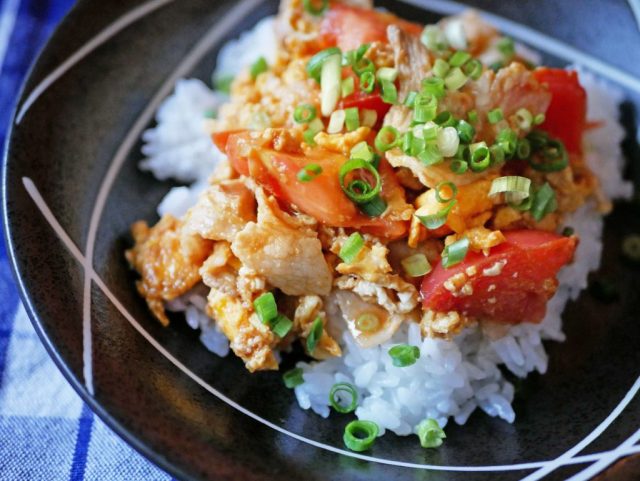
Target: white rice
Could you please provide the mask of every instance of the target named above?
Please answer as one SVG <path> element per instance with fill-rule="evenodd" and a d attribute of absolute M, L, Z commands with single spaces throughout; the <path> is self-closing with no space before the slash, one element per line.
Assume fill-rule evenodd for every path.
<path fill-rule="evenodd" d="M 601 239 L 603 222 L 593 203 L 585 205 L 565 219 L 565 225 L 573 227 L 580 240 L 575 262 L 560 272 L 558 291 L 548 304 L 546 318 L 539 324 L 525 323 L 508 328 L 491 326 L 469 328 L 451 340 L 421 338 L 418 325 L 403 326 L 388 343 L 365 350 L 357 345 L 347 330 L 342 333 L 343 357 L 312 363 L 298 363 L 304 372 L 304 383 L 294 389 L 300 407 L 312 410 L 326 418 L 329 414 L 329 391 L 336 382 L 350 382 L 358 388 L 360 402 L 355 416 L 376 422 L 382 435 L 387 429 L 401 435 L 410 435 L 421 420 L 433 417 L 443 428 L 450 418 L 462 425 L 478 407 L 489 415 L 513 422 L 516 417 L 511 405 L 514 397 L 514 386 L 505 379 L 501 366 L 522 379 L 534 371 L 546 373 L 548 362 L 543 340 L 564 341 L 561 314 L 567 302 L 576 298 L 587 285 L 587 274 L 599 266 L 602 247 Z M 183 80 L 176 87 L 176 91 L 158 111 L 158 126 L 145 133 L 143 153 L 148 156 L 140 165 L 160 179 L 171 177 L 184 182 L 195 182 L 191 187 L 177 187 L 170 192 L 158 208 L 160 214 L 182 215 L 195 200 L 215 165 L 222 155 L 211 143 L 201 124 L 205 110 L 217 108 L 224 99 L 197 80 Z M 610 198 L 630 197 L 633 186 L 621 179 L 623 160 L 620 147 L 624 132 L 617 122 L 618 108 L 623 93 L 580 69 L 581 82 L 589 94 L 588 114 L 589 120 L 606 122 L 604 127 L 589 131 L 587 138 L 586 160 L 601 182 L 603 192 Z M 271 17 L 220 50 L 215 77 L 236 73 L 262 55 L 273 61 L 276 47 Z M 201 331 L 202 342 L 214 353 L 223 356 L 229 352 L 229 343 L 204 311 L 206 292 L 196 291 L 170 303 L 168 309 L 184 312 L 190 326 Z M 386 351 L 399 342 L 420 346 L 421 356 L 413 366 L 394 368 Z"/>

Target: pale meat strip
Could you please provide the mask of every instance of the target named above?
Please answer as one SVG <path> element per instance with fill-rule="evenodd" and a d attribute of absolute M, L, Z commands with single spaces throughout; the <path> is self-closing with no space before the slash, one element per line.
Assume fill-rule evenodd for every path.
<path fill-rule="evenodd" d="M 268 197 L 260 187 L 256 192 L 258 204 L 258 221 L 249 223 L 237 236 L 232 244 L 232 251 L 246 267 L 265 277 L 270 284 L 288 295 L 327 295 L 330 291 L 333 278 L 329 267 L 323 255 L 321 243 L 315 231 L 298 218 L 288 215 L 282 211 L 273 197 Z"/>

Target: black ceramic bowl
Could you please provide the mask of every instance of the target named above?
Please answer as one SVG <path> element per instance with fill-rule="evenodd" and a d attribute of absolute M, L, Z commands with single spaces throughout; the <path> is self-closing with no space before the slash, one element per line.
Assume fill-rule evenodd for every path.
<path fill-rule="evenodd" d="M 525 384 L 526 396 L 516 402 L 517 420 L 513 425 L 476 413 L 464 427 L 449 425 L 446 444 L 437 450 L 423 450 L 414 439 L 384 436 L 366 457 L 343 451 L 341 436 L 347 417 L 332 415 L 328 421 L 300 409 L 277 373 L 248 374 L 236 358 L 219 359 L 200 345 L 196 333 L 178 321 L 165 330 L 154 320 L 133 287 L 134 278 L 123 259 L 130 223 L 141 218 L 155 221 L 155 206 L 170 187 L 137 170 L 140 132 L 150 124 L 155 109 L 179 76 L 209 77 L 219 46 L 277 9 L 275 1 L 152 0 L 80 1 L 57 31 L 35 65 L 21 95 L 4 162 L 3 190 L 5 233 L 25 305 L 46 347 L 73 386 L 107 424 L 146 456 L 180 478 L 221 480 L 342 479 L 416 480 L 521 479 L 564 479 L 576 474 L 584 480 L 602 467 L 633 451 L 633 436 L 640 425 L 640 400 L 636 396 L 640 366 L 640 304 L 637 293 L 640 270 L 620 260 L 620 240 L 627 233 L 640 231 L 639 208 L 620 204 L 606 222 L 605 253 L 600 274 L 616 282 L 620 300 L 606 304 L 587 293 L 565 310 L 566 343 L 548 345 L 551 360 L 548 375 L 531 377 Z M 546 64 L 561 65 L 579 60 L 614 79 L 627 93 L 620 115 L 630 134 L 624 146 L 630 161 L 628 175 L 640 176 L 635 136 L 640 64 L 640 33 L 626 2 L 609 0 L 553 1 L 510 2 L 475 0 L 471 4 L 512 20 L 502 24 L 512 36 L 544 48 Z M 434 0 L 384 1 L 379 4 L 415 21 L 430 22 L 458 5 Z M 632 460 L 610 474 L 616 479 L 638 475 L 638 463 Z M 528 25 L 544 34 L 532 37 L 521 25 Z M 610 67 L 625 69 L 629 75 L 616 75 Z M 584 58 L 566 44 L 590 55 Z"/>

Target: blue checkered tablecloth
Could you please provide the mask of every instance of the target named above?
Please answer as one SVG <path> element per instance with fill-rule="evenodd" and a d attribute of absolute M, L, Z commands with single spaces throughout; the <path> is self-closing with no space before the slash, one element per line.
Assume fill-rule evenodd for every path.
<path fill-rule="evenodd" d="M 11 273 L 3 240 L 0 240 L 0 480 L 15 481 L 101 480 L 118 481 L 163 481 L 171 478 L 130 448 L 94 415 L 67 383 L 41 345 L 19 300 Z M 18 89 L 30 64 L 56 25 L 72 5 L 72 0 L 0 0 L 0 145 L 4 144 L 6 129 Z"/>

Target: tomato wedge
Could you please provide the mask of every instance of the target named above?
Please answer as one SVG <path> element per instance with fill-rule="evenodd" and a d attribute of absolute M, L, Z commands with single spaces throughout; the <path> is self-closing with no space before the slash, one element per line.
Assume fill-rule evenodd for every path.
<path fill-rule="evenodd" d="M 430 274 L 423 279 L 421 290 L 424 307 L 437 312 L 455 311 L 480 320 L 489 320 L 511 324 L 523 322 L 539 322 L 544 318 L 547 300 L 554 295 L 557 284 L 556 275 L 561 268 L 572 260 L 578 242 L 575 237 L 565 237 L 552 233 L 533 230 L 504 232 L 507 241 L 492 249 L 488 256 L 470 251 L 463 262 L 448 269 L 438 263 Z M 465 281 L 464 287 L 455 283 L 460 278 Z M 455 276 L 459 276 L 450 283 L 445 282 Z"/>
<path fill-rule="evenodd" d="M 419 36 L 424 28 L 420 25 L 403 20 L 393 15 L 369 9 L 339 4 L 334 4 L 325 15 L 320 27 L 320 38 L 324 48 L 338 46 L 344 51 L 357 49 L 363 44 L 375 42 L 388 42 L 387 33 L 387 27 L 393 24 L 397 25 L 408 33 Z"/>
<path fill-rule="evenodd" d="M 563 141 L 568 151 L 572 153 L 581 153 L 583 134 L 587 125 L 586 119 L 587 105 L 587 97 L 584 89 L 580 84 L 577 72 L 561 69 L 541 68 L 534 71 L 534 77 L 541 83 L 547 85 L 552 96 L 551 102 L 546 114 L 545 122 L 540 127 L 551 135 Z"/>
<path fill-rule="evenodd" d="M 398 238 L 407 233 L 407 222 L 391 220 L 387 217 L 371 218 L 361 213 L 355 204 L 345 195 L 340 186 L 338 176 L 340 168 L 347 160 L 344 156 L 318 148 L 307 151 L 282 152 L 261 146 L 248 132 L 229 134 L 226 144 L 226 152 L 234 169 L 243 175 L 250 176 L 284 203 L 296 207 L 299 211 L 309 215 L 328 226 L 357 228 L 369 233 L 387 238 Z M 379 169 L 382 180 L 382 197 L 388 199 L 399 195 L 404 196 L 404 191 L 398 182 L 390 165 L 383 159 Z M 318 164 L 322 169 L 322 173 L 309 182 L 300 182 L 296 176 L 307 164 Z"/>

